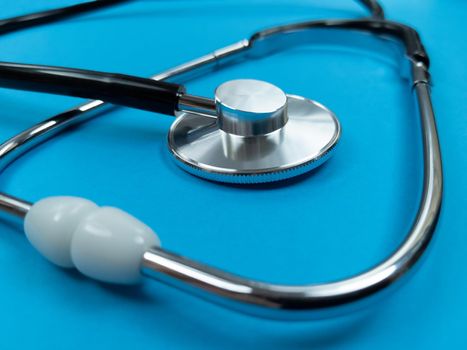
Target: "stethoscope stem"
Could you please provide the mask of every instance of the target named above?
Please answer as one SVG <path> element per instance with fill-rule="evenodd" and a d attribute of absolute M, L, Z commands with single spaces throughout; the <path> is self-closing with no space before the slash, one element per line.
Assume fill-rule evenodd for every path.
<path fill-rule="evenodd" d="M 194 112 L 211 116 L 216 117 L 216 106 L 215 102 L 211 99 L 203 97 L 186 94 L 182 94 L 179 99 L 177 110 L 180 111 Z"/>

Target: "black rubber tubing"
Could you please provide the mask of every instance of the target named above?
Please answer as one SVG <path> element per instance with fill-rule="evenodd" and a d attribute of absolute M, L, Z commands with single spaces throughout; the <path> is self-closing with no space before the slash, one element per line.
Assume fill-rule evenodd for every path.
<path fill-rule="evenodd" d="M 177 109 L 179 97 L 184 91 L 184 87 L 176 84 L 121 74 L 107 73 L 88 70 L 50 66 L 0 62 L 0 87 L 70 96 L 99 100 L 115 104 L 169 115 L 173 115 Z"/>

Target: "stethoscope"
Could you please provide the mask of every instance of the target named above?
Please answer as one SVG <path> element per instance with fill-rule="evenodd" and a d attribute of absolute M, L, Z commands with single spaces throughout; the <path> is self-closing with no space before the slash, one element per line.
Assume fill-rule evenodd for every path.
<path fill-rule="evenodd" d="M 87 121 L 108 102 L 177 116 L 168 133 L 168 147 L 176 162 L 181 168 L 199 177 L 214 181 L 246 184 L 284 180 L 304 173 L 320 165 L 330 157 L 339 139 L 341 128 L 335 115 L 320 103 L 298 96 L 288 95 L 279 88 L 263 81 L 244 79 L 229 81 L 216 88 L 213 99 L 186 94 L 184 86 L 172 82 L 248 59 L 257 59 L 296 45 L 340 41 L 346 35 L 354 35 L 360 39 L 344 42 L 378 46 L 400 55 L 405 74 L 411 85 L 421 122 L 424 160 L 423 190 L 417 215 L 403 243 L 387 258 L 375 266 L 357 275 L 330 283 L 303 285 L 277 285 L 246 279 L 172 253 L 160 247 L 159 239 L 151 229 L 135 218 L 116 208 L 99 206 L 86 199 L 74 197 L 48 197 L 33 204 L 0 192 L 0 209 L 24 219 L 24 230 L 29 241 L 45 258 L 61 267 L 76 268 L 84 275 L 104 282 L 129 284 L 141 282 L 142 276 L 150 277 L 221 305 L 253 315 L 270 318 L 299 320 L 337 315 L 379 295 L 404 277 L 422 257 L 433 235 L 442 200 L 442 169 L 440 149 L 430 95 L 429 60 L 416 31 L 405 25 L 385 20 L 382 9 L 374 0 L 360 1 L 372 11 L 372 18 L 352 20 L 321 20 L 275 27 L 255 33 L 252 37 L 146 79 L 130 76 L 66 68 L 8 63 L 0 63 L 0 86 L 96 99 L 48 119 L 17 135 L 0 145 L 0 170 L 28 150 L 74 124 Z M 49 21 L 122 1 L 97 1 L 50 12 L 22 17 L 10 23 L 15 28 Z"/>

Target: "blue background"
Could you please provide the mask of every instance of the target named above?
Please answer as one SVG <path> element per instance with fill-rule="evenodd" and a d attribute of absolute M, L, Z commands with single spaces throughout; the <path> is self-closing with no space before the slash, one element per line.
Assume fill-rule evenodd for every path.
<path fill-rule="evenodd" d="M 420 131 L 407 84 L 400 79 L 398 68 L 366 54 L 304 46 L 270 58 L 238 65 L 187 83 L 189 92 L 210 97 L 217 84 L 233 78 L 255 78 L 270 81 L 290 93 L 306 96 L 329 106 L 340 118 L 344 130 L 341 145 L 334 157 L 316 173 L 278 186 L 244 187 L 221 185 L 200 180 L 176 168 L 166 150 L 165 139 L 172 118 L 122 107 L 60 136 L 29 153 L 1 174 L 1 190 L 32 201 L 51 195 L 76 195 L 90 198 L 100 204 L 122 207 L 158 231 L 165 248 L 249 277 L 284 283 L 322 282 L 350 275 L 376 264 L 402 241 L 415 214 L 421 185 Z M 467 4 L 464 0 L 385 0 L 386 17 L 410 24 L 419 30 L 432 60 L 433 100 L 441 139 L 446 183 L 443 207 L 435 239 L 421 269 L 399 290 L 367 312 L 355 317 L 307 323 L 286 323 L 257 319 L 233 313 L 149 280 L 140 288 L 106 286 L 52 266 L 37 254 L 20 233 L 20 223 L 6 218 L 0 222 L 0 347 L 4 349 L 22 348 L 117 349 L 239 349 L 322 349 L 467 348 L 467 318 L 466 151 L 467 46 L 465 20 Z M 356 3 L 346 0 L 238 1 L 139 1 L 59 23 L 0 37 L 1 60 L 68 66 L 148 76 L 248 36 L 256 30 L 281 23 L 317 18 L 356 18 L 366 14 Z M 77 104 L 78 99 L 0 89 L 0 139 L 5 139 L 39 121 Z M 63 0 L 2 0 L 2 18 L 71 3 Z"/>

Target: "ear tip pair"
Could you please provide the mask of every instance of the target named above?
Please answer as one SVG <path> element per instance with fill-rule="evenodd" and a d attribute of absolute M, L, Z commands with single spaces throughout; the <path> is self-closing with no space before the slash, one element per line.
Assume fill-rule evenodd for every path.
<path fill-rule="evenodd" d="M 160 241 L 156 234 L 146 225 L 127 213 L 119 209 L 110 207 L 100 207 L 87 199 L 76 197 L 49 197 L 35 203 L 31 208 L 25 218 L 24 227 L 26 235 L 31 244 L 46 258 L 56 265 L 67 268 L 76 268 L 86 276 L 105 282 L 127 284 L 137 283 L 141 280 L 140 267 L 141 259 L 145 251 L 152 247 L 160 246 Z"/>

